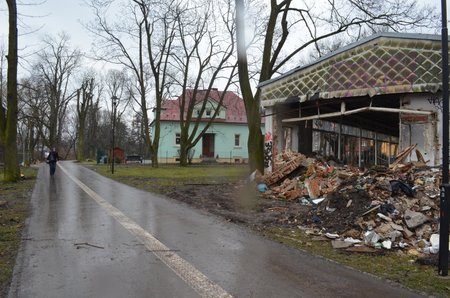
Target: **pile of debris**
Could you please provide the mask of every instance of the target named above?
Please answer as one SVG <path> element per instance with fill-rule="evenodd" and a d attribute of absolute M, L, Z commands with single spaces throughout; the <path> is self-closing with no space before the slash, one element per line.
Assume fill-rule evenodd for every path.
<path fill-rule="evenodd" d="M 418 162 L 403 162 L 414 150 L 416 146 L 411 146 L 400 153 L 395 161 L 389 167 L 379 166 L 364 170 L 355 167 L 339 166 L 335 163 L 307 157 L 299 153 L 285 152 L 277 156 L 274 165 L 275 171 L 259 178 L 259 183 L 267 187 L 257 187 L 264 190 L 262 196 L 269 199 L 285 200 L 292 204 L 304 206 L 306 211 L 303 215 L 302 228 L 307 228 L 308 232 L 332 239 L 333 247 L 356 251 L 369 251 L 379 248 L 402 248 L 416 254 L 423 253 L 437 253 L 439 246 L 439 188 L 441 176 L 440 169 L 428 167 L 419 151 L 416 151 Z M 287 224 L 299 224 L 297 219 Z"/>

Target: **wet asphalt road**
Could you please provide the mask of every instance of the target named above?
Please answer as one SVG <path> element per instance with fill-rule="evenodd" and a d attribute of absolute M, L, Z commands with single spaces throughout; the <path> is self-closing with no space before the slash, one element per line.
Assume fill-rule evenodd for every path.
<path fill-rule="evenodd" d="M 281 245 L 255 235 L 245 229 L 175 201 L 129 187 L 105 178 L 90 170 L 70 162 L 60 162 L 55 177 L 50 178 L 47 166 L 43 165 L 40 169 L 32 198 L 32 214 L 27 224 L 8 297 L 219 297 L 421 297 L 414 293 L 368 275 Z"/>

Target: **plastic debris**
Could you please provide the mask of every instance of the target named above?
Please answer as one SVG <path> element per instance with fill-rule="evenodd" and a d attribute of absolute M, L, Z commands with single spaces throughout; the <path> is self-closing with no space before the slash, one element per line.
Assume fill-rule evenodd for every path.
<path fill-rule="evenodd" d="M 362 243 L 362 241 L 358 239 L 355 239 L 351 237 L 348 237 L 344 239 L 344 241 L 349 243 L 356 244 Z"/>
<path fill-rule="evenodd" d="M 364 243 L 368 245 L 374 245 L 380 240 L 380 236 L 374 231 L 367 231 L 364 235 Z"/>
<path fill-rule="evenodd" d="M 390 182 L 391 186 L 393 195 L 395 195 L 399 193 L 401 191 L 407 195 L 409 197 L 414 197 L 416 192 L 415 191 L 412 187 L 401 181 L 397 180 L 393 180 L 391 181 Z"/>
<path fill-rule="evenodd" d="M 382 242 L 382 247 L 389 250 L 390 249 L 392 248 L 392 241 L 388 240 L 386 240 Z"/>
<path fill-rule="evenodd" d="M 256 176 L 257 170 L 256 170 L 250 174 L 248 178 L 248 181 L 254 181 Z"/>
<path fill-rule="evenodd" d="M 439 234 L 432 234 L 430 238 L 430 246 L 423 249 L 425 253 L 436 254 L 439 252 Z"/>
<path fill-rule="evenodd" d="M 339 235 L 334 233 L 326 233 L 325 236 L 330 239 L 335 239 L 339 238 Z"/>
<path fill-rule="evenodd" d="M 267 191 L 268 189 L 267 185 L 263 183 L 261 183 L 257 185 L 258 192 L 259 191 L 263 193 Z"/>
<path fill-rule="evenodd" d="M 323 200 L 324 202 L 324 198 L 320 198 L 316 199 L 313 199 L 312 202 L 313 203 L 317 205 L 318 204 L 322 202 Z"/>

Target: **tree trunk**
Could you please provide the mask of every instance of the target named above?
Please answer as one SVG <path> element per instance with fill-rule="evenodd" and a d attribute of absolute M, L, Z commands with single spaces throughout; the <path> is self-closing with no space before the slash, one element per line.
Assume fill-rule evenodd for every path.
<path fill-rule="evenodd" d="M 162 99 L 160 96 L 159 99 L 157 99 L 155 115 L 155 123 L 154 127 L 152 143 L 151 146 L 154 153 L 153 155 L 152 153 L 152 166 L 156 168 L 159 167 L 158 154 L 159 149 L 160 133 L 160 119 L 161 103 Z M 146 126 L 149 127 L 149 125 Z"/>
<path fill-rule="evenodd" d="M 188 166 L 188 156 L 186 148 L 181 148 L 180 146 L 180 166 L 184 167 L 187 166 Z"/>
<path fill-rule="evenodd" d="M 180 143 L 179 156 L 180 160 L 179 162 L 182 167 L 188 166 L 188 147 L 189 149 L 188 136 L 189 126 L 187 126 L 187 122 L 185 125 L 181 127 L 180 139 Z"/>
<path fill-rule="evenodd" d="M 261 129 L 261 116 L 259 112 L 259 94 L 258 92 L 250 103 L 251 107 L 249 113 L 247 113 L 247 117 L 249 132 L 248 146 L 249 158 L 249 164 L 252 171 L 258 169 L 262 174 L 264 171 L 264 138 Z"/>
<path fill-rule="evenodd" d="M 80 127 L 80 125 L 78 129 L 77 150 L 77 160 L 81 162 L 82 161 L 84 160 L 84 153 L 85 149 L 84 142 L 84 127 Z"/>
<path fill-rule="evenodd" d="M 9 25 L 8 48 L 7 94 L 7 103 L 6 124 L 4 136 L 5 137 L 4 150 L 5 165 L 4 176 L 4 181 L 17 181 L 20 177 L 20 172 L 17 155 L 17 116 L 18 112 L 17 93 L 17 66 L 18 62 L 17 49 L 18 40 L 17 35 L 17 8 L 15 0 L 7 0 L 9 12 Z"/>
<path fill-rule="evenodd" d="M 236 16 L 237 20 L 236 24 L 237 40 L 238 65 L 239 75 L 239 81 L 245 105 L 249 131 L 248 146 L 249 164 L 252 171 L 257 169 L 263 173 L 264 167 L 263 161 L 264 163 L 263 139 L 261 131 L 260 100 L 259 92 L 258 90 L 254 96 L 251 89 L 246 50 L 245 33 L 245 9 L 243 0 L 236 0 Z"/>

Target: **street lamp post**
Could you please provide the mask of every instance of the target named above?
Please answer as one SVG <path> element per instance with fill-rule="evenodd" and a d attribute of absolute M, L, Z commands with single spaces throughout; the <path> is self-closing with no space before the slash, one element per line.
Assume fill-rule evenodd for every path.
<path fill-rule="evenodd" d="M 118 99 L 114 94 L 111 99 L 112 99 L 112 108 L 113 112 L 112 123 L 112 156 L 111 173 L 114 174 L 114 170 L 115 158 L 114 154 L 115 140 L 115 127 L 116 117 L 117 103 Z"/>

